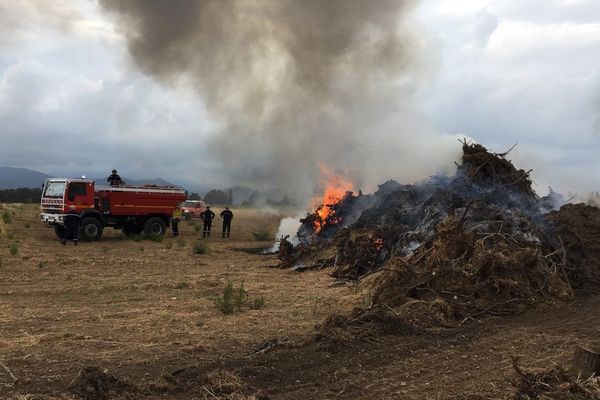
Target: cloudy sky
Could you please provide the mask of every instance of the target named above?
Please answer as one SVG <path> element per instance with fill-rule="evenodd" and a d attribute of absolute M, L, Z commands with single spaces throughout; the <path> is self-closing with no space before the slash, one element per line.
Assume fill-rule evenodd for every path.
<path fill-rule="evenodd" d="M 114 167 L 131 178 L 161 177 L 178 183 L 226 187 L 229 183 L 222 162 L 209 154 L 206 144 L 220 124 L 208 114 L 203 98 L 187 87 L 185 79 L 169 84 L 158 82 L 138 70 L 129 56 L 126 41 L 111 15 L 102 11 L 95 1 L 74 0 L 54 1 L 24 1 L 0 0 L 0 165 L 25 167 L 57 175 L 103 176 Z M 543 193 L 548 184 L 562 191 L 600 190 L 600 1 L 589 0 L 422 0 L 410 16 L 411 29 L 421 48 L 419 85 L 412 96 L 413 107 L 435 134 L 446 138 L 465 134 L 499 153 L 519 143 L 511 155 L 518 167 L 533 168 L 538 191 Z M 430 174 L 440 167 L 433 161 Z"/>

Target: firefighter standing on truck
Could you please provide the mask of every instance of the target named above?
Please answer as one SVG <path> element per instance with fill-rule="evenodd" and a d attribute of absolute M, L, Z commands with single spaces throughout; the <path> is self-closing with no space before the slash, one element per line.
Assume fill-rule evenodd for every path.
<path fill-rule="evenodd" d="M 225 210 L 223 210 L 220 214 L 220 215 L 223 220 L 223 226 L 222 237 L 225 238 L 225 237 L 230 238 L 231 221 L 233 218 L 233 214 L 231 210 L 226 205 Z"/>
<path fill-rule="evenodd" d="M 68 213 L 64 217 L 64 234 L 61 240 L 62 245 L 66 245 L 67 240 L 73 240 L 74 245 L 78 245 L 79 236 L 79 232 L 81 225 L 81 218 L 79 214 L 76 209 L 75 205 L 71 205 Z"/>
<path fill-rule="evenodd" d="M 210 208 L 210 206 L 207 206 L 205 211 L 200 214 L 202 220 L 204 224 L 203 231 L 203 237 L 210 237 L 210 234 L 212 222 L 215 216 L 215 214 Z"/>
<path fill-rule="evenodd" d="M 116 186 L 123 185 L 124 183 L 120 176 L 117 174 L 117 170 L 115 169 L 113 169 L 111 175 L 107 178 L 107 182 L 108 180 L 110 186 Z"/>

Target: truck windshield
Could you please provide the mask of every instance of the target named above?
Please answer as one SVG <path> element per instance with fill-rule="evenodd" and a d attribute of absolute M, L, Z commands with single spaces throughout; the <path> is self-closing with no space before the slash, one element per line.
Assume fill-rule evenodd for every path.
<path fill-rule="evenodd" d="M 196 203 L 194 202 L 188 201 L 186 201 L 182 203 L 181 206 L 184 207 L 190 208 L 194 208 Z"/>
<path fill-rule="evenodd" d="M 65 186 L 66 183 L 63 181 L 59 181 L 61 182 L 50 182 L 45 186 L 43 197 L 62 198 L 63 198 L 64 194 Z"/>

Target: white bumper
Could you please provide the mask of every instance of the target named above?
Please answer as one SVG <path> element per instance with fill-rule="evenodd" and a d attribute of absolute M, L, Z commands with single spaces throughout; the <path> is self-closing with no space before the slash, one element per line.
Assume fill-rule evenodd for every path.
<path fill-rule="evenodd" d="M 59 224 L 62 225 L 64 222 L 64 215 L 62 214 L 41 213 L 41 219 L 47 226 Z"/>

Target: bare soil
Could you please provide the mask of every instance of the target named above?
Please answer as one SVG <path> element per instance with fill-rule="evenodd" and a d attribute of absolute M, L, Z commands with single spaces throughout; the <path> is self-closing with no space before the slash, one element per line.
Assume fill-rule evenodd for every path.
<path fill-rule="evenodd" d="M 553 363 L 568 365 L 577 344 L 597 345 L 600 338 L 600 296 L 576 296 L 575 302 L 542 305 L 513 317 L 485 317 L 451 329 L 441 329 L 413 336 L 384 335 L 335 345 L 315 341 L 315 327 L 332 314 L 349 312 L 357 300 L 354 285 L 338 282 L 328 275 L 332 270 L 297 272 L 276 268 L 276 257 L 258 252 L 272 243 L 254 241 L 251 231 L 264 227 L 275 232 L 282 211 L 236 209 L 231 238 L 222 240 L 218 223 L 211 239 L 199 239 L 195 221 L 180 223 L 181 238 L 173 238 L 169 233 L 162 242 L 125 239 L 119 231 L 107 230 L 100 242 L 61 246 L 51 230 L 39 223 L 36 206 L 4 205 L 11 215 L 11 223 L 0 222 L 0 359 L 18 379 L 17 383 L 0 367 L 0 399 L 141 398 L 181 399 L 196 398 L 259 398 L 284 399 L 316 398 L 381 399 L 496 399 L 512 397 L 510 381 L 514 376 L 510 356 L 520 356 L 522 366 L 543 368 Z M 238 311 L 226 316 L 214 304 L 229 281 L 238 288 L 242 282 L 250 298 L 263 297 L 266 303 L 262 309 Z M 205 243 L 208 253 L 194 254 L 195 243 Z M 100 383 L 109 386 L 105 393 L 94 387 Z"/>

